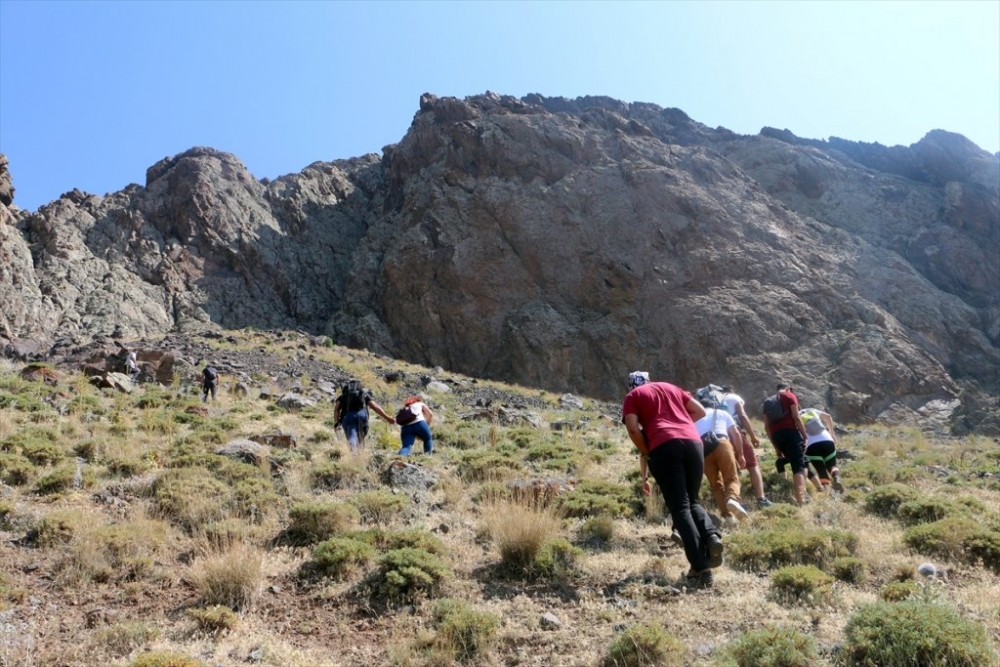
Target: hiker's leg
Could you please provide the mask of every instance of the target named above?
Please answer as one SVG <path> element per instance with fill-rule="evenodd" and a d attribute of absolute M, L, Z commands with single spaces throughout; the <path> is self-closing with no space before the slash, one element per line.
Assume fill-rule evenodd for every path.
<path fill-rule="evenodd" d="M 358 412 L 348 412 L 343 419 L 342 426 L 351 451 L 355 453 L 358 449 L 361 438 L 360 433 L 360 421 Z"/>
<path fill-rule="evenodd" d="M 704 475 L 709 483 L 717 509 L 722 517 L 727 517 L 730 513 L 726 505 L 726 492 L 722 474 L 717 459 L 723 444 L 721 444 L 711 453 L 704 458 Z"/>
<path fill-rule="evenodd" d="M 725 496 L 723 503 L 730 499 L 740 502 L 741 490 L 741 486 L 737 464 L 731 443 L 728 440 L 724 439 L 716 451 L 716 462 L 722 482 L 724 486 Z"/>
<path fill-rule="evenodd" d="M 684 543 L 685 554 L 692 568 L 700 571 L 708 568 L 708 559 L 692 514 L 692 503 L 688 491 L 687 479 L 689 472 L 685 466 L 685 452 L 680 440 L 672 440 L 658 446 L 649 454 L 648 461 L 649 470 L 663 494 L 665 503 L 670 512 L 674 528 L 679 532 Z M 703 458 L 698 470 L 697 482 L 699 485 L 703 470 Z"/>
<path fill-rule="evenodd" d="M 808 464 L 806 460 L 804 442 L 801 435 L 797 429 L 784 429 L 773 433 L 775 447 L 788 461 L 793 473 L 793 483 L 795 499 L 798 504 L 802 504 L 805 500 L 806 495 L 805 488 L 805 480 Z"/>
<path fill-rule="evenodd" d="M 413 445 L 417 437 L 419 429 L 415 428 L 418 425 L 425 422 L 415 422 L 402 427 L 400 432 L 401 442 L 401 448 L 397 454 L 401 456 L 408 456 Z"/>
<path fill-rule="evenodd" d="M 420 420 L 414 424 L 419 430 L 417 436 L 423 443 L 424 453 L 433 453 L 433 444 L 432 435 L 429 426 L 426 421 Z"/>
<path fill-rule="evenodd" d="M 750 477 L 751 486 L 757 500 L 765 497 L 763 480 L 758 458 L 756 453 L 749 438 L 743 438 L 743 451 L 745 463 L 745 468 L 748 472 Z"/>

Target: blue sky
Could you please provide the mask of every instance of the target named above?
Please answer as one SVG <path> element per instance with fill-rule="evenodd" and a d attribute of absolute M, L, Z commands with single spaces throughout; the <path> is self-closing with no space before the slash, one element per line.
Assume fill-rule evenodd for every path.
<path fill-rule="evenodd" d="M 19 207 L 33 210 L 74 188 L 102 195 L 145 180 L 147 166 L 194 146 L 208 146 L 236 154 L 259 179 L 299 171 L 310 163 L 375 153 L 404 136 L 424 92 L 461 97 L 490 91 L 517 96 L 533 93 L 554 96 L 600 95 L 679 108 L 701 123 L 753 135 L 765 126 L 786 128 L 800 136 L 910 145 L 935 128 L 961 133 L 992 154 L 1000 150 L 1000 0 L 893 2 L 606 2 L 377 2 L 113 2 L 0 0 L 0 151 L 8 155 Z"/>

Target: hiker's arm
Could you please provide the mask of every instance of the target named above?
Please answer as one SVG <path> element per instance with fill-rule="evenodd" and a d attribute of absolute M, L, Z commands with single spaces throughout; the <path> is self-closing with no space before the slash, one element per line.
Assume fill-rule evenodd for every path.
<path fill-rule="evenodd" d="M 703 406 L 697 401 L 692 398 L 690 398 L 685 406 L 685 408 L 693 421 L 696 422 L 706 416 L 706 412 Z"/>
<path fill-rule="evenodd" d="M 334 401 L 334 421 L 339 424 L 341 417 L 341 402 L 339 398 Z"/>
<path fill-rule="evenodd" d="M 753 428 L 748 415 L 743 404 L 737 402 L 737 411 L 740 423 L 750 437 L 750 440 L 754 447 L 759 447 L 759 440 Z"/>
<path fill-rule="evenodd" d="M 648 471 L 647 456 L 644 454 L 640 454 L 640 471 L 642 483 L 642 487 L 641 489 L 644 496 L 651 496 L 651 487 L 648 478 Z"/>
<path fill-rule="evenodd" d="M 422 412 L 426 422 L 430 426 L 434 418 L 434 414 L 431 410 L 426 404 L 422 404 Z"/>
<path fill-rule="evenodd" d="M 825 412 L 821 412 L 820 416 L 830 434 L 832 441 L 836 441 L 835 429 L 835 425 L 832 419 L 832 416 Z"/>
<path fill-rule="evenodd" d="M 789 405 L 789 411 L 796 427 L 801 435 L 802 435 L 803 441 L 808 441 L 808 436 L 803 423 L 799 414 L 798 405 L 793 403 Z"/>
<path fill-rule="evenodd" d="M 734 425 L 728 428 L 729 437 L 732 444 L 736 461 L 740 470 L 745 468 L 745 458 L 743 452 L 743 444 L 742 435 L 738 426 Z"/>
<path fill-rule="evenodd" d="M 629 414 L 624 417 L 625 427 L 632 442 L 644 457 L 648 454 L 648 450 L 643 431 L 639 424 L 638 415 L 634 414 Z M 645 466 L 645 461 L 643 461 L 642 466 Z"/>
<path fill-rule="evenodd" d="M 395 419 L 391 415 L 387 414 L 384 410 L 378 403 L 373 400 L 368 400 L 368 406 L 381 417 L 390 424 L 395 424 Z"/>

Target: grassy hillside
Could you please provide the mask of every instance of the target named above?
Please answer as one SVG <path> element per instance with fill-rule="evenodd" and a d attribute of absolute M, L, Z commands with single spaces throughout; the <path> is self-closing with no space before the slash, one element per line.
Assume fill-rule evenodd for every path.
<path fill-rule="evenodd" d="M 1000 623 L 1000 447 L 983 436 L 936 442 L 913 430 L 851 426 L 838 445 L 854 456 L 842 463 L 845 494 L 817 494 L 801 509 L 788 504 L 790 485 L 774 473 L 772 452 L 759 451 L 773 507 L 724 532 L 726 555 L 713 590 L 686 591 L 682 582 L 687 563 L 663 523 L 663 504 L 640 494 L 637 457 L 613 406 L 584 399 L 582 410 L 559 396 L 415 367 L 296 335 L 241 331 L 208 341 L 216 358 L 252 352 L 256 367 L 224 376 L 218 401 L 201 404 L 194 372 L 178 374 L 170 387 L 144 384 L 131 394 L 97 389 L 83 376 L 59 367 L 22 375 L 22 365 L 0 362 L 0 665 L 175 667 L 257 665 L 281 666 L 608 665 L 996 665 Z M 349 453 L 322 385 L 349 376 L 360 377 L 390 414 L 412 393 L 421 393 L 434 411 L 435 454 L 397 461 L 398 429 L 374 418 L 365 451 Z M 294 386 L 317 405 L 286 410 L 260 389 Z M 293 436 L 294 447 L 277 440 L 254 452 L 245 440 L 278 433 Z M 243 460 L 215 452 L 236 440 L 249 452 Z M 938 570 L 930 579 L 917 573 L 926 562 Z M 703 486 L 702 501 L 714 512 L 710 495 Z"/>

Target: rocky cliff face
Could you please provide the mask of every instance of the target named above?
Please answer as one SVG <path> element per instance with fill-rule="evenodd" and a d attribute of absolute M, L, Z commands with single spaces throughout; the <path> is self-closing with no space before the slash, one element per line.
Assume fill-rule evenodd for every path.
<path fill-rule="evenodd" d="M 803 139 L 768 127 L 755 137 L 704 127 L 678 110 L 601 98 L 514 98 L 488 94 L 462 100 L 425 95 L 408 134 L 381 155 L 313 165 L 272 182 L 256 181 L 234 156 L 199 147 L 150 167 L 144 185 L 101 198 L 74 191 L 30 215 L 3 200 L 11 179 L 0 161 L 0 334 L 12 341 L 45 341 L 34 349 L 57 349 L 96 335 L 141 336 L 210 326 L 306 329 L 348 344 L 460 372 L 611 399 L 622 395 L 624 374 L 638 367 L 690 388 L 709 382 L 731 382 L 755 405 L 779 378 L 792 378 L 808 403 L 828 406 L 841 419 L 950 424 L 955 429 L 998 429 L 996 398 L 1000 392 L 1000 161 L 959 136 L 936 130 L 910 148 Z"/>

